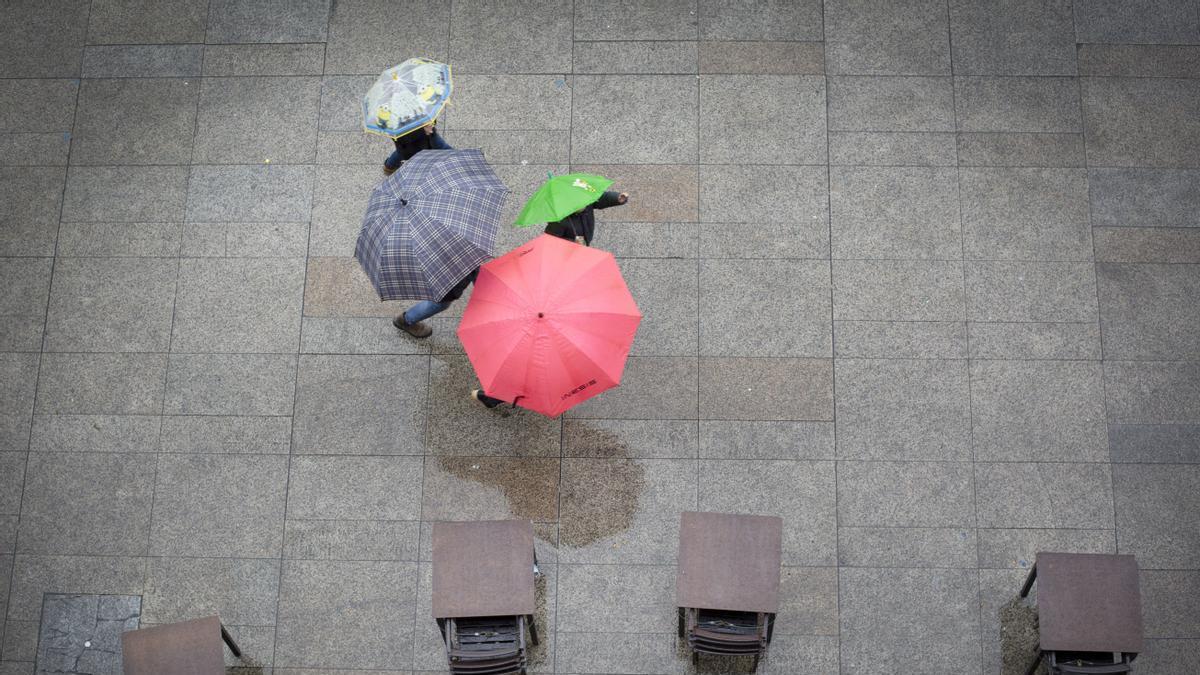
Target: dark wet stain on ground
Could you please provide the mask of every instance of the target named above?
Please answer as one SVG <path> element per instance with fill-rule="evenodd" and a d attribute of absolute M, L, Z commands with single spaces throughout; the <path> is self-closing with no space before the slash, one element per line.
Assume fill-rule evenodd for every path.
<path fill-rule="evenodd" d="M 1031 662 L 1039 646 L 1038 615 L 1036 608 L 1024 602 L 1022 598 L 1015 597 L 999 609 L 1002 662 L 1001 675 L 1023 675 Z M 1035 675 L 1044 675 L 1045 667 L 1040 665 Z"/>
<path fill-rule="evenodd" d="M 557 519 L 557 505 L 559 472 L 557 459 L 532 458 L 476 457 L 439 457 L 438 461 L 442 469 L 456 477 L 499 489 L 506 497 L 510 510 L 515 517 L 538 521 L 553 521 Z"/>
<path fill-rule="evenodd" d="M 594 447 L 603 449 L 607 459 L 581 461 L 576 468 L 585 472 L 584 476 L 575 478 L 562 488 L 560 512 L 570 516 L 560 522 L 560 545 L 581 548 L 628 530 L 633 522 L 645 484 L 643 467 L 635 461 L 628 459 L 629 453 L 628 447 L 619 437 L 605 430 L 592 429 Z"/>

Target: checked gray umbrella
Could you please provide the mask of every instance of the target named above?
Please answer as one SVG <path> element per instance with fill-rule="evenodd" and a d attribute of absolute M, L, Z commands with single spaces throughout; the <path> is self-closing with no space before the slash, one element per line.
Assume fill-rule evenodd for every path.
<path fill-rule="evenodd" d="M 462 279 L 492 257 L 501 212 L 508 190 L 485 161 L 481 150 L 423 150 L 402 165 L 398 171 L 378 185 L 371 195 L 356 245 L 355 256 L 383 300 L 404 299 L 439 300 Z"/>

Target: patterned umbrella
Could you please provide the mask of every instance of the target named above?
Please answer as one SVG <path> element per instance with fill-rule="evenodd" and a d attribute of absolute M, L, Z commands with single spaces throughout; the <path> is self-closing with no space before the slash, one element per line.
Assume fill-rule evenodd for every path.
<path fill-rule="evenodd" d="M 398 138 L 435 120 L 449 99 L 452 89 L 450 66 L 423 58 L 412 58 L 381 73 L 365 95 L 363 102 L 363 124 L 366 131 Z"/>
<path fill-rule="evenodd" d="M 481 150 L 425 150 L 418 153 L 378 186 L 371 195 L 354 254 L 382 299 L 440 300 L 455 284 L 490 258 L 497 234 L 500 215 L 508 190 L 485 161 Z"/>

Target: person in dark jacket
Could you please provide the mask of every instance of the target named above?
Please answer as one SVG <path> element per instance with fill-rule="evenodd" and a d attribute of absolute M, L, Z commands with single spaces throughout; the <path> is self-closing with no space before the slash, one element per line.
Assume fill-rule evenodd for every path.
<path fill-rule="evenodd" d="M 393 326 L 416 338 L 428 338 L 432 333 L 432 328 L 423 322 L 424 320 L 444 311 L 456 300 L 460 298 L 468 286 L 474 282 L 478 275 L 478 267 L 452 287 L 438 302 L 428 301 L 422 301 L 411 307 L 393 320 Z"/>
<path fill-rule="evenodd" d="M 436 123 L 431 123 L 419 129 L 397 138 L 392 139 L 396 148 L 385 161 L 383 170 L 384 176 L 391 176 L 403 163 L 422 150 L 443 150 L 454 149 L 438 133 L 436 129 Z"/>
<path fill-rule="evenodd" d="M 605 191 L 599 199 L 560 221 L 550 223 L 545 227 L 544 232 L 553 236 L 589 246 L 594 236 L 595 224 L 594 209 L 603 209 L 625 204 L 628 200 L 628 194 L 611 191 Z"/>

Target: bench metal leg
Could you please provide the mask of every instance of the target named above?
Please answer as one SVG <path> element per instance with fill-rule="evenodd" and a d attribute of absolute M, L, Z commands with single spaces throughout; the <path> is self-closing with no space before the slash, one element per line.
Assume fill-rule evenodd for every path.
<path fill-rule="evenodd" d="M 220 630 L 222 639 L 236 658 L 241 659 L 242 653 L 240 649 L 222 623 Z"/>
<path fill-rule="evenodd" d="M 1024 675 L 1033 675 L 1042 661 L 1044 655 L 1041 649 L 1035 651 L 1034 658 L 1026 670 Z"/>
<path fill-rule="evenodd" d="M 539 642 L 537 633 L 536 624 L 533 615 L 528 615 L 528 620 L 531 642 L 531 644 L 536 646 Z"/>
<path fill-rule="evenodd" d="M 1037 572 L 1037 567 L 1035 562 L 1029 571 L 1020 592 L 1020 597 L 1024 598 L 1028 595 L 1036 578 Z"/>

